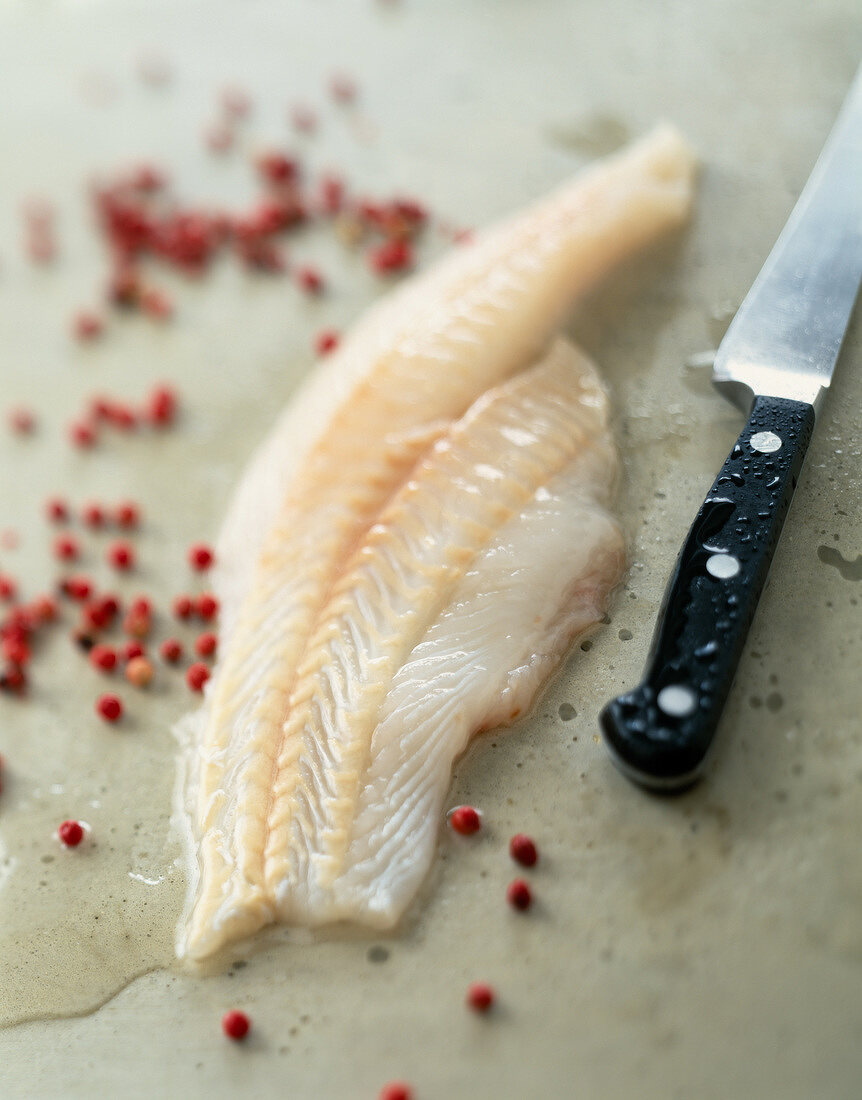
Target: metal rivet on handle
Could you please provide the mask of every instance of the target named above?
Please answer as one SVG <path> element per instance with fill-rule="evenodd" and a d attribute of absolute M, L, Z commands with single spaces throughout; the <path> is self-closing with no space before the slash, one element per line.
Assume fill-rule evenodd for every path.
<path fill-rule="evenodd" d="M 782 440 L 777 434 L 771 431 L 763 431 L 755 434 L 751 437 L 749 442 L 752 449 L 760 453 L 773 453 L 779 450 L 782 445 Z"/>
<path fill-rule="evenodd" d="M 729 579 L 737 575 L 741 568 L 739 560 L 733 555 L 728 553 L 714 553 L 706 560 L 706 569 L 712 576 L 718 579 Z"/>
<path fill-rule="evenodd" d="M 694 711 L 697 702 L 695 694 L 690 688 L 681 684 L 667 685 L 657 695 L 657 705 L 667 716 L 680 718 L 685 717 Z"/>

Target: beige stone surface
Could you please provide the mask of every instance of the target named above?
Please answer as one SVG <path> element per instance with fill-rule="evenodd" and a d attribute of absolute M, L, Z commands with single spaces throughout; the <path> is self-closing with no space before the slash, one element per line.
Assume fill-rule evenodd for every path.
<path fill-rule="evenodd" d="M 316 940 L 278 938 L 225 973 L 204 977 L 165 968 L 184 886 L 168 824 L 175 748 L 169 727 L 188 701 L 179 679 L 162 673 L 146 699 L 127 691 L 129 721 L 106 730 L 91 713 L 100 680 L 59 635 L 38 655 L 30 701 L 0 700 L 0 751 L 10 763 L 0 807 L 0 1018 L 0 1096 L 371 1097 L 392 1077 L 413 1081 L 417 1097 L 857 1097 L 862 1076 L 862 753 L 859 585 L 859 556 L 862 341 L 856 320 L 820 424 L 703 785 L 683 798 L 662 802 L 636 791 L 613 770 L 596 735 L 602 702 L 638 678 L 667 573 L 687 526 L 742 423 L 688 358 L 713 346 L 767 254 L 808 174 L 862 53 L 862 20 L 855 0 L 818 3 L 516 0 L 283 0 L 6 2 L 0 5 L 0 412 L 19 400 L 39 405 L 42 431 L 23 443 L 0 432 L 0 528 L 18 527 L 23 542 L 0 559 L 32 591 L 51 574 L 41 500 L 55 490 L 75 499 L 137 497 L 147 511 L 138 576 L 121 587 L 166 598 L 189 583 L 182 557 L 189 541 L 213 534 L 236 474 L 310 363 L 311 336 L 323 324 L 346 325 L 379 290 L 373 279 L 321 233 L 296 240 L 294 256 L 314 256 L 333 274 L 332 296 L 309 304 L 286 282 L 249 278 L 226 262 L 197 286 L 170 279 L 180 312 L 165 330 L 135 319 L 116 323 L 100 346 L 82 350 L 67 339 L 68 314 L 95 297 L 105 262 L 88 221 L 84 184 L 93 172 L 146 155 L 172 167 L 180 192 L 239 205 L 252 188 L 243 151 L 215 163 L 200 142 L 219 87 L 231 79 L 249 87 L 257 102 L 243 145 L 286 138 L 286 104 L 304 98 L 321 107 L 321 134 L 299 142 L 313 167 L 340 166 L 362 191 L 412 191 L 457 225 L 480 224 L 537 196 L 596 154 L 667 116 L 683 129 L 705 161 L 697 214 L 692 230 L 607 286 L 569 327 L 602 366 L 614 392 L 626 471 L 620 505 L 631 543 L 631 571 L 591 649 L 576 652 L 528 721 L 478 740 L 457 769 L 451 799 L 481 806 L 488 829 L 468 843 L 445 835 L 426 895 L 403 931 L 381 940 L 344 932 Z M 62 425 L 97 390 L 139 396 L 159 378 L 172 378 L 187 397 L 182 427 L 162 440 L 113 438 L 95 455 L 72 454 Z M 59 203 L 62 256 L 51 270 L 35 269 L 20 256 L 20 201 L 36 190 Z M 524 918 L 506 908 L 507 839 L 516 829 L 533 833 L 541 849 L 534 911 Z M 135 76 L 134 58 L 152 46 L 166 51 L 176 72 L 170 88 L 145 88 Z M 499 1012 L 477 1020 L 462 1007 L 465 984 L 481 977 L 499 989 Z M 328 104 L 325 83 L 336 68 L 357 76 L 362 100 L 352 112 Z M 90 822 L 93 841 L 75 854 L 59 851 L 51 832 L 69 814 Z M 221 1039 L 218 1018 L 233 1005 L 253 1015 L 254 1035 L 239 1049 Z"/>

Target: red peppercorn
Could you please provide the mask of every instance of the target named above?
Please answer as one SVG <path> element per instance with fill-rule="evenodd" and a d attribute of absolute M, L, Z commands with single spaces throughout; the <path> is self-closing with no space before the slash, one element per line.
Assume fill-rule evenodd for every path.
<path fill-rule="evenodd" d="M 69 515 L 68 507 L 65 501 L 60 498 L 50 498 L 46 503 L 45 508 L 47 517 L 51 522 L 60 523 L 64 523 L 68 521 Z"/>
<path fill-rule="evenodd" d="M 173 304 L 170 298 L 165 292 L 155 288 L 148 288 L 141 293 L 140 300 L 143 312 L 156 320 L 168 320 L 173 314 Z"/>
<path fill-rule="evenodd" d="M 22 435 L 26 435 L 32 433 L 36 425 L 36 419 L 33 413 L 29 409 L 23 408 L 15 408 L 9 414 L 9 424 L 11 429 L 15 434 Z"/>
<path fill-rule="evenodd" d="M 181 642 L 175 638 L 168 638 L 160 644 L 160 654 L 164 660 L 170 663 L 176 663 L 181 659 L 183 650 Z"/>
<path fill-rule="evenodd" d="M 385 274 L 406 270 L 412 267 L 414 262 L 413 250 L 409 242 L 404 239 L 391 239 L 371 249 L 368 254 L 368 261 L 372 271 L 378 274 Z"/>
<path fill-rule="evenodd" d="M 127 263 L 121 262 L 113 273 L 108 283 L 107 292 L 108 299 L 116 305 L 124 307 L 132 307 L 138 303 L 141 292 L 140 280 L 137 270 Z"/>
<path fill-rule="evenodd" d="M 111 544 L 106 551 L 106 559 L 109 565 L 120 571 L 129 571 L 135 566 L 135 552 L 133 547 L 127 541 L 118 541 Z"/>
<path fill-rule="evenodd" d="M 95 708 L 98 715 L 108 722 L 112 723 L 117 721 L 122 716 L 123 710 L 122 702 L 118 696 L 111 694 L 104 694 L 97 699 Z"/>
<path fill-rule="evenodd" d="M 95 429 L 89 424 L 82 421 L 78 421 L 69 425 L 69 437 L 72 443 L 77 447 L 83 449 L 88 449 L 94 446 L 97 441 L 97 437 Z"/>
<path fill-rule="evenodd" d="M 217 614 L 219 610 L 219 603 L 216 597 L 210 593 L 202 593 L 197 599 L 196 607 L 198 615 L 206 621 L 213 619 Z"/>
<path fill-rule="evenodd" d="M 0 675 L 0 689 L 9 692 L 13 692 L 19 695 L 23 694 L 27 685 L 27 679 L 24 670 L 19 666 L 11 663 Z"/>
<path fill-rule="evenodd" d="M 138 657 L 145 655 L 145 650 L 143 645 L 136 641 L 129 641 L 123 644 L 122 653 L 123 659 L 128 662 Z"/>
<path fill-rule="evenodd" d="M 173 599 L 172 610 L 175 617 L 181 620 L 186 620 L 190 618 L 194 610 L 194 603 L 191 597 L 187 595 L 179 595 Z"/>
<path fill-rule="evenodd" d="M 470 985 L 467 990 L 466 1001 L 469 1007 L 478 1013 L 485 1013 L 490 1010 L 494 1003 L 495 999 L 495 994 L 493 989 L 490 985 L 480 982 L 475 982 Z"/>
<path fill-rule="evenodd" d="M 40 595 L 34 600 L 31 606 L 32 611 L 36 619 L 40 622 L 45 623 L 55 620 L 58 616 L 59 610 L 55 601 L 50 596 L 44 595 Z"/>
<path fill-rule="evenodd" d="M 235 86 L 226 86 L 221 92 L 221 105 L 226 115 L 235 119 L 241 119 L 247 117 L 251 110 L 252 104 L 250 96 L 245 90 Z"/>
<path fill-rule="evenodd" d="M 194 646 L 195 652 L 198 656 L 205 657 L 211 656 L 215 653 L 217 646 L 217 636 L 213 633 L 207 632 L 199 635 L 195 641 Z"/>
<path fill-rule="evenodd" d="M 384 1085 L 379 1094 L 379 1100 L 412 1100 L 413 1096 L 413 1090 L 409 1085 L 403 1082 L 394 1081 Z"/>
<path fill-rule="evenodd" d="M 133 430 L 137 427 L 138 419 L 133 409 L 126 405 L 115 402 L 111 404 L 108 415 L 108 419 L 113 426 L 123 431 L 129 431 Z"/>
<path fill-rule="evenodd" d="M 516 834 L 511 839 L 509 845 L 509 851 L 512 858 L 517 862 L 526 867 L 531 867 L 535 865 L 538 859 L 538 852 L 534 841 L 528 836 L 524 834 Z"/>
<path fill-rule="evenodd" d="M 515 879 L 508 885 L 506 896 L 509 903 L 512 907 L 521 911 L 527 910 L 532 903 L 532 892 L 527 882 L 522 879 Z"/>
<path fill-rule="evenodd" d="M 211 548 L 205 544 L 201 543 L 197 543 L 192 545 L 189 549 L 188 554 L 188 560 L 193 569 L 200 571 L 206 571 L 211 567 L 214 561 L 214 554 Z"/>
<path fill-rule="evenodd" d="M 147 636 L 151 628 L 151 620 L 149 615 L 130 611 L 125 617 L 123 623 L 123 629 L 125 633 L 138 638 L 142 638 Z"/>
<path fill-rule="evenodd" d="M 462 835 L 470 835 L 476 833 L 481 827 L 481 816 L 474 807 L 465 805 L 456 807 L 449 816 L 449 824 L 454 831 Z"/>
<path fill-rule="evenodd" d="M 322 293 L 324 288 L 324 281 L 322 275 L 315 267 L 306 266 L 299 269 L 296 274 L 297 282 L 300 288 L 308 294 L 317 295 Z"/>
<path fill-rule="evenodd" d="M 81 602 L 88 599 L 91 595 L 93 586 L 89 578 L 83 575 L 74 575 L 65 579 L 62 583 L 62 590 L 65 595 L 74 600 Z"/>
<path fill-rule="evenodd" d="M 154 669 L 152 664 L 143 654 L 132 658 L 128 663 L 125 670 L 126 679 L 135 687 L 145 687 L 152 681 L 154 674 Z"/>
<path fill-rule="evenodd" d="M 191 665 L 186 672 L 186 681 L 190 689 L 196 692 L 201 692 L 204 686 L 209 679 L 211 674 L 209 670 L 204 664 L 198 662 Z"/>
<path fill-rule="evenodd" d="M 133 615 L 137 615 L 150 617 L 152 613 L 152 603 L 147 597 L 139 596 L 134 598 L 129 606 L 129 612 Z"/>
<path fill-rule="evenodd" d="M 330 81 L 330 88 L 332 95 L 336 102 L 343 103 L 349 103 L 355 101 L 357 94 L 357 87 L 355 82 L 347 75 L 343 73 L 338 73 L 333 75 Z"/>
<path fill-rule="evenodd" d="M 95 644 L 89 652 L 89 662 L 96 668 L 102 671 L 109 672 L 113 670 L 117 663 L 117 653 L 112 647 L 102 644 Z"/>
<path fill-rule="evenodd" d="M 344 198 L 344 183 L 339 177 L 332 175 L 326 175 L 320 181 L 320 203 L 323 213 L 330 214 L 336 214 L 342 209 Z"/>
<path fill-rule="evenodd" d="M 147 419 L 157 426 L 168 426 L 175 420 L 178 407 L 178 399 L 175 391 L 168 386 L 160 386 L 153 390 L 147 401 L 145 412 Z"/>
<path fill-rule="evenodd" d="M 78 559 L 80 552 L 80 547 L 77 539 L 70 535 L 65 535 L 57 538 L 54 543 L 54 554 L 58 559 L 66 561 L 72 561 Z"/>
<path fill-rule="evenodd" d="M 298 131 L 304 133 L 311 133 L 317 128 L 317 117 L 314 111 L 308 106 L 304 104 L 295 104 L 290 111 L 290 120 L 294 128 Z"/>
<path fill-rule="evenodd" d="M 238 1010 L 232 1010 L 225 1013 L 222 1019 L 222 1028 L 226 1036 L 236 1041 L 243 1040 L 248 1033 L 251 1025 L 249 1017 L 244 1013 Z"/>
<path fill-rule="evenodd" d="M 14 599 L 17 594 L 17 586 L 15 580 L 11 576 L 4 574 L 0 574 L 0 600 L 9 601 Z"/>
<path fill-rule="evenodd" d="M 81 311 L 73 318 L 72 327 L 74 336 L 79 340 L 83 342 L 93 340 L 100 336 L 103 330 L 103 323 L 100 317 L 92 312 Z"/>
<path fill-rule="evenodd" d="M 320 356 L 326 355 L 333 351 L 338 347 L 340 339 L 338 333 L 333 330 L 323 330 L 315 337 L 315 351 Z"/>
<path fill-rule="evenodd" d="M 12 635 L 3 638 L 0 642 L 0 652 L 5 659 L 12 665 L 23 666 L 27 664 L 31 657 L 31 651 L 24 638 L 19 636 Z"/>
<path fill-rule="evenodd" d="M 265 180 L 271 183 L 285 183 L 295 180 L 298 175 L 298 165 L 295 160 L 281 153 L 273 151 L 262 154 L 257 160 L 256 166 L 259 173 Z"/>
<path fill-rule="evenodd" d="M 84 835 L 84 831 L 81 823 L 75 820 L 66 820 L 61 823 L 57 831 L 60 841 L 67 847 L 77 847 L 81 842 Z"/>
<path fill-rule="evenodd" d="M 140 512 L 138 506 L 132 502 L 124 502 L 117 506 L 115 513 L 115 520 L 120 527 L 126 529 L 133 529 L 138 527 L 140 520 Z"/>
<path fill-rule="evenodd" d="M 85 525 L 95 529 L 101 528 L 105 521 L 105 513 L 103 507 L 96 503 L 92 503 L 87 505 L 83 508 L 81 517 L 82 521 Z"/>

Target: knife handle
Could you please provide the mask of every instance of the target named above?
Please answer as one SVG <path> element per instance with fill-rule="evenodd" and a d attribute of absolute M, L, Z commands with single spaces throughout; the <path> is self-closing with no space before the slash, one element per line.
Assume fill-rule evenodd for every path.
<path fill-rule="evenodd" d="M 629 778 L 655 791 L 674 792 L 690 786 L 698 777 L 712 742 L 781 531 L 813 431 L 815 412 L 811 404 L 774 397 L 757 397 L 746 425 L 716 479 L 685 540 L 664 597 L 643 680 L 635 689 L 610 701 L 600 714 L 601 729 L 614 761 Z"/>

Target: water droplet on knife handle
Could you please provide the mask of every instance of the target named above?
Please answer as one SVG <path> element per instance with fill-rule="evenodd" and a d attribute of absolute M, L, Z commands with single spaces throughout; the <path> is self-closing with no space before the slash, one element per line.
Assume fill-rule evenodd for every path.
<path fill-rule="evenodd" d="M 810 404 L 779 398 L 757 397 L 747 423 L 699 511 L 683 545 L 663 599 L 643 681 L 635 689 L 609 702 L 599 716 L 603 734 L 615 763 L 634 781 L 657 792 L 676 792 L 697 781 L 712 742 L 788 510 L 814 427 L 814 409 Z"/>

